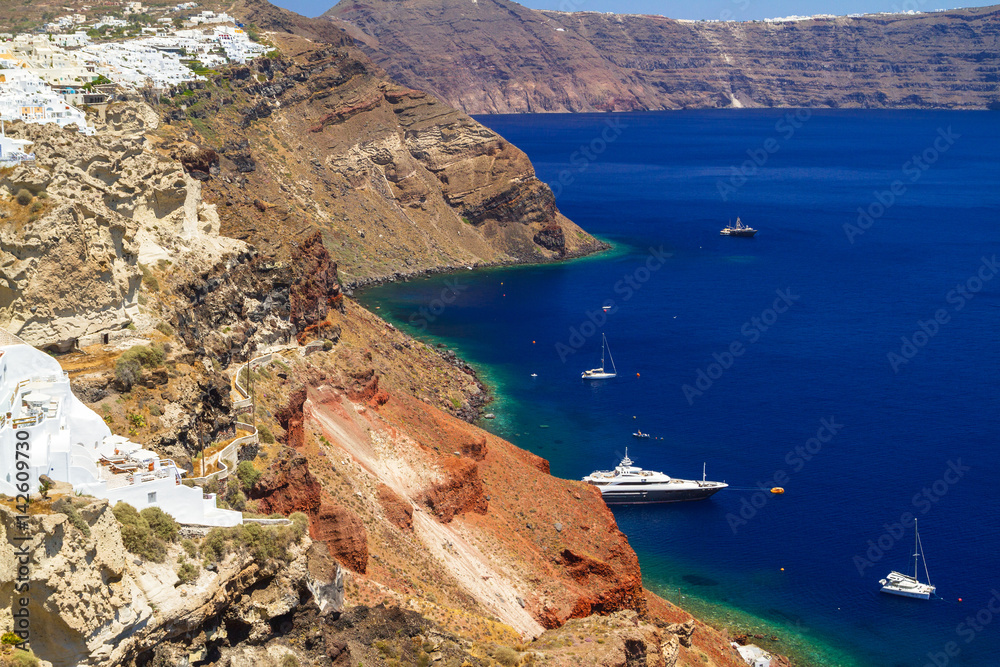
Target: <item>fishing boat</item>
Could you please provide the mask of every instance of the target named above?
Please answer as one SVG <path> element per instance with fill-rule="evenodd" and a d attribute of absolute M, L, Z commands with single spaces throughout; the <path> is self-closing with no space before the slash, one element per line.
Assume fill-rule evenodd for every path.
<path fill-rule="evenodd" d="M 601 367 L 585 371 L 580 375 L 584 379 L 608 379 L 616 377 L 617 373 L 611 354 L 606 342 L 606 336 L 602 335 L 602 350 Z M 606 371 L 605 366 L 605 350 L 613 368 L 611 372 Z"/>
<path fill-rule="evenodd" d="M 893 571 L 885 578 L 880 580 L 882 592 L 900 596 L 921 599 L 928 599 L 935 593 L 936 587 L 931 585 L 924 555 L 917 528 L 917 522 L 915 518 L 914 523 L 915 537 L 914 572 L 913 576 Z M 927 583 L 920 582 L 918 578 L 918 560 L 923 560 Z"/>
<path fill-rule="evenodd" d="M 749 237 L 753 237 L 757 232 L 757 230 L 748 226 L 743 225 L 739 217 L 738 218 L 734 227 L 731 223 L 721 230 L 720 234 L 728 236 Z"/>
<path fill-rule="evenodd" d="M 633 461 L 628 457 L 626 448 L 625 456 L 613 471 L 596 471 L 582 479 L 599 489 L 606 504 L 644 504 L 699 500 L 707 498 L 728 486 L 725 482 L 706 481 L 704 467 L 702 480 L 686 480 L 673 478 L 661 472 L 649 471 L 633 466 Z"/>

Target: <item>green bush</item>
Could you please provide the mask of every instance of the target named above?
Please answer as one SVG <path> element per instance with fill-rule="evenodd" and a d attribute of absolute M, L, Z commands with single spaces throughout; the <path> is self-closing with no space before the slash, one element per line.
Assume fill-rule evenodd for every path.
<path fill-rule="evenodd" d="M 170 324 L 163 322 L 159 322 L 155 328 L 159 331 L 165 335 L 169 337 L 174 335 L 174 331 Z"/>
<path fill-rule="evenodd" d="M 22 639 L 18 635 L 13 632 L 8 631 L 8 632 L 3 633 L 2 637 L 0 637 L 0 643 L 4 644 L 15 645 L 21 643 Z"/>
<path fill-rule="evenodd" d="M 135 508 L 120 500 L 112 509 L 116 519 L 121 525 L 122 541 L 127 551 L 155 562 L 163 562 L 166 556 L 167 548 L 165 541 L 158 536 L 149 523 Z"/>
<path fill-rule="evenodd" d="M 139 513 L 140 517 L 146 521 L 150 528 L 158 538 L 168 542 L 175 542 L 179 533 L 179 524 L 168 514 L 158 507 L 149 507 L 144 509 Z"/>
<path fill-rule="evenodd" d="M 189 539 L 184 539 L 181 543 L 181 545 L 189 557 L 193 558 L 197 556 L 198 552 L 198 548 L 196 544 L 193 540 Z"/>
<path fill-rule="evenodd" d="M 80 514 L 73 502 L 67 498 L 61 498 L 51 505 L 54 512 L 65 514 L 71 524 L 82 532 L 86 537 L 90 537 L 90 527 Z"/>
<path fill-rule="evenodd" d="M 7 664 L 10 667 L 36 667 L 40 664 L 38 658 L 31 652 L 19 650 L 15 650 L 11 656 L 7 660 Z"/>
<path fill-rule="evenodd" d="M 30 191 L 24 188 L 22 188 L 16 193 L 15 198 L 18 204 L 22 206 L 26 206 L 33 201 L 34 197 Z"/>
<path fill-rule="evenodd" d="M 501 646 L 494 652 L 493 657 L 502 665 L 509 667 L 513 667 L 519 664 L 520 658 L 518 652 L 511 648 L 506 646 Z"/>
<path fill-rule="evenodd" d="M 127 391 L 140 380 L 143 367 L 154 368 L 163 364 L 165 357 L 165 352 L 163 348 L 157 345 L 149 346 L 138 345 L 128 349 L 118 358 L 115 368 L 116 379 L 124 385 Z"/>
<path fill-rule="evenodd" d="M 142 274 L 142 281 L 146 288 L 153 292 L 158 292 L 160 288 L 158 280 L 148 267 L 142 264 L 138 264 Z"/>
<path fill-rule="evenodd" d="M 42 210 L 43 206 L 43 205 L 40 201 L 36 201 L 31 205 L 30 210 L 31 212 L 36 213 Z"/>
<path fill-rule="evenodd" d="M 133 359 L 127 359 L 123 356 L 118 359 L 115 366 L 115 377 L 124 386 L 126 390 L 130 390 L 141 378 L 142 371 L 141 364 L 137 361 Z"/>
<path fill-rule="evenodd" d="M 190 583 L 197 579 L 200 571 L 200 569 L 197 565 L 190 562 L 185 562 L 180 567 L 177 572 L 179 579 L 176 585 L 182 585 Z"/>
<path fill-rule="evenodd" d="M 308 518 L 303 513 L 293 513 L 290 517 L 294 523 L 290 526 L 264 526 L 254 523 L 245 524 L 226 528 L 214 528 L 206 536 L 201 547 L 202 556 L 209 562 L 219 562 L 229 553 L 237 552 L 250 555 L 258 562 L 273 560 L 289 561 L 288 548 L 302 539 L 308 527 Z"/>
<path fill-rule="evenodd" d="M 258 437 L 261 442 L 267 444 L 274 444 L 275 440 L 274 436 L 270 429 L 265 425 L 259 425 L 258 428 Z"/>
<path fill-rule="evenodd" d="M 244 490 L 248 490 L 252 488 L 262 475 L 262 472 L 257 470 L 251 461 L 240 461 L 236 470 L 236 474 Z"/>
<path fill-rule="evenodd" d="M 141 366 L 149 368 L 155 368 L 161 366 L 165 359 L 165 351 L 161 346 L 155 345 L 151 346 L 137 345 L 130 348 L 123 353 L 119 359 L 125 359 L 137 361 Z"/>

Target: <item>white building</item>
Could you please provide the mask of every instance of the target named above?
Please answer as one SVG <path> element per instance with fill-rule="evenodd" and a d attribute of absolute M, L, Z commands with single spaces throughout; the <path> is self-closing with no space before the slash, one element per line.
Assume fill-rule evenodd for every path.
<path fill-rule="evenodd" d="M 0 347 L 0 493 L 12 496 L 37 493 L 40 475 L 72 484 L 74 491 L 108 499 L 113 504 L 123 500 L 136 508 L 159 507 L 182 523 L 217 526 L 230 526 L 242 523 L 242 513 L 217 508 L 214 495 L 204 495 L 202 488 L 185 486 L 180 482 L 184 472 L 168 459 L 164 459 L 121 436 L 114 436 L 102 418 L 73 395 L 68 377 L 50 356 L 28 345 L 15 344 Z"/>
<path fill-rule="evenodd" d="M 46 84 L 31 72 L 5 69 L 0 71 L 0 119 L 15 120 L 38 124 L 55 123 L 62 127 L 75 123 L 83 134 L 93 134 L 94 130 L 87 125 L 85 113 L 68 104 Z"/>
<path fill-rule="evenodd" d="M 741 646 L 735 642 L 730 645 L 736 648 L 741 657 L 750 667 L 770 667 L 772 659 L 772 655 L 755 645 L 751 644 Z"/>
<path fill-rule="evenodd" d="M 198 14 L 190 17 L 186 20 L 195 25 L 213 23 L 235 23 L 235 19 L 231 16 L 225 13 L 217 13 L 209 10 L 205 10 Z"/>
<path fill-rule="evenodd" d="M 179 50 L 178 41 L 165 38 L 149 38 L 118 43 L 109 43 L 95 44 L 85 47 L 78 52 L 81 56 L 98 63 L 97 71 L 116 83 L 134 87 L 142 87 L 149 83 L 156 88 L 168 88 L 188 81 L 205 80 L 181 62 L 178 54 L 153 46 L 158 43 L 150 40 L 164 40 L 173 44 L 172 48 Z"/>
<path fill-rule="evenodd" d="M 0 119 L 0 167 L 10 166 L 21 162 L 34 160 L 34 154 L 28 153 L 27 149 L 33 142 L 26 140 L 12 138 L 6 136 L 3 130 L 3 121 Z"/>

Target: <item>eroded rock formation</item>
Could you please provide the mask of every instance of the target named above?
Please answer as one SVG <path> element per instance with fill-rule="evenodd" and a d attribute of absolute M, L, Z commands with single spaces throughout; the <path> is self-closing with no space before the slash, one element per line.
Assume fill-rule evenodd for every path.
<path fill-rule="evenodd" d="M 219 237 L 219 220 L 214 208 L 201 200 L 201 184 L 186 173 L 180 163 L 161 156 L 147 146 L 141 134 L 131 133 L 127 122 L 122 132 L 107 131 L 91 137 L 53 126 L 27 125 L 19 122 L 6 125 L 8 134 L 32 140 L 37 162 L 22 164 L 0 178 L 0 281 L 0 326 L 36 345 L 69 344 L 82 336 L 123 328 L 139 315 L 140 262 L 147 264 L 190 256 L 195 263 L 210 264 L 244 247 L 243 243 Z M 23 206 L 10 199 L 24 189 L 36 199 Z"/>

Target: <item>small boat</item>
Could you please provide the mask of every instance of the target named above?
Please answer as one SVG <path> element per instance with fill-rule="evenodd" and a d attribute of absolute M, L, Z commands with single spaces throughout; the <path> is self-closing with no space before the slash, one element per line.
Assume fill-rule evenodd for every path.
<path fill-rule="evenodd" d="M 729 486 L 722 482 L 707 481 L 703 470 L 703 480 L 685 480 L 672 478 L 661 472 L 647 471 L 634 466 L 632 460 L 628 458 L 626 449 L 625 456 L 614 471 L 595 471 L 582 480 L 600 489 L 603 498 L 607 504 L 642 504 L 702 500 Z"/>
<path fill-rule="evenodd" d="M 611 354 L 606 342 L 606 337 L 602 333 L 602 350 L 601 367 L 584 371 L 581 375 L 582 379 L 608 379 L 616 377 L 617 373 Z M 605 350 L 607 350 L 607 355 L 611 362 L 613 371 L 609 372 L 605 370 Z"/>
<path fill-rule="evenodd" d="M 535 373 L 533 373 L 529 376 L 533 377 L 537 377 L 539 376 Z"/>
<path fill-rule="evenodd" d="M 612 307 L 613 306 L 607 305 L 603 306 L 602 305 L 602 309 L 606 312 L 609 311 Z"/>
<path fill-rule="evenodd" d="M 936 587 L 930 584 L 926 563 L 917 528 L 917 520 L 914 518 L 915 541 L 914 566 L 914 576 L 910 576 L 893 570 L 886 578 L 880 580 L 882 592 L 900 596 L 921 599 L 928 599 L 935 593 Z M 917 565 L 919 559 L 923 559 L 927 583 L 919 582 Z"/>
<path fill-rule="evenodd" d="M 631 434 L 634 436 L 632 437 L 643 438 L 650 438 L 650 436 L 648 433 L 644 433 L 639 430 L 638 432 Z"/>
<path fill-rule="evenodd" d="M 753 237 L 757 232 L 757 230 L 743 224 L 738 216 L 735 227 L 730 222 L 719 234 L 728 236 L 749 237 Z"/>

